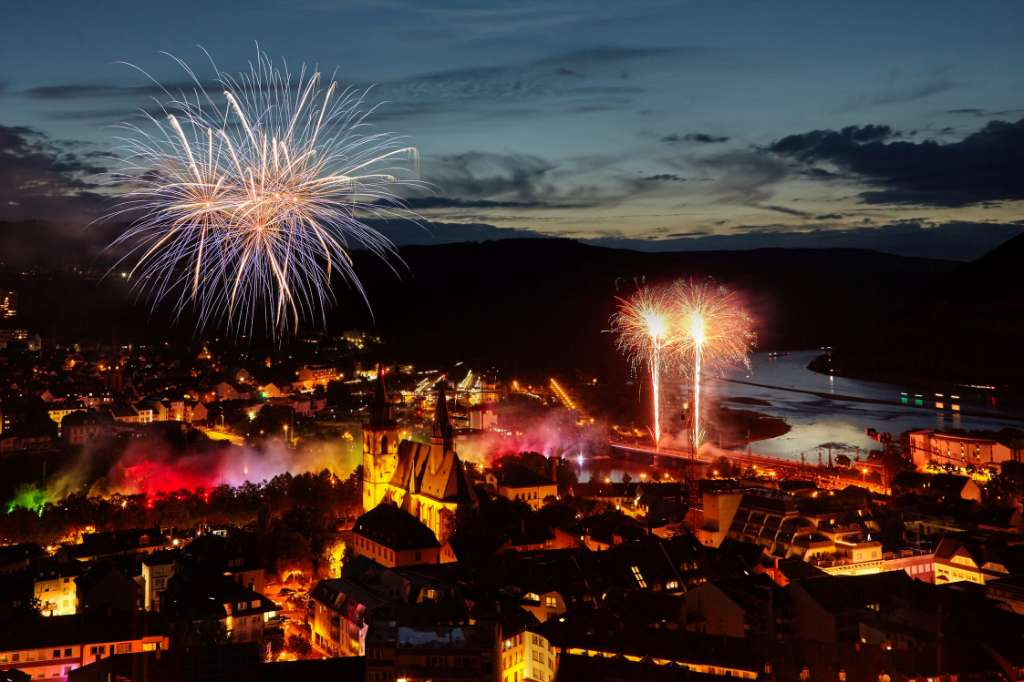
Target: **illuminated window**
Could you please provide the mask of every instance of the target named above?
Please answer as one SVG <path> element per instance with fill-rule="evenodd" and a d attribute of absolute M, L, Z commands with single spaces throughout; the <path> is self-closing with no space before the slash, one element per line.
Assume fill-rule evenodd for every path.
<path fill-rule="evenodd" d="M 638 566 L 634 565 L 630 567 L 633 575 L 636 580 L 640 588 L 646 588 L 647 586 L 646 582 Z"/>

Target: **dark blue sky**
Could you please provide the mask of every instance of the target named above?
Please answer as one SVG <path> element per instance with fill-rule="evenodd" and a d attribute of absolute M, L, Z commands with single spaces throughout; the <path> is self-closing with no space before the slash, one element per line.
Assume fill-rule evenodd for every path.
<path fill-rule="evenodd" d="M 376 120 L 382 127 L 408 135 L 421 150 L 423 174 L 438 190 L 417 204 L 437 225 L 432 240 L 502 236 L 509 228 L 647 248 L 784 245 L 864 245 L 906 252 L 969 256 L 1017 231 L 1024 185 L 1024 43 L 1024 4 L 1017 2 L 695 2 L 675 1 L 466 3 L 431 0 L 262 0 L 243 3 L 193 2 L 18 3 L 7 7 L 0 31 L 0 219 L 54 218 L 75 223 L 99 202 L 94 173 L 104 169 L 114 133 L 110 126 L 146 103 L 143 78 L 117 61 L 133 62 L 164 82 L 180 82 L 181 71 L 159 51 L 168 51 L 200 67 L 205 46 L 225 72 L 245 69 L 257 42 L 273 58 L 317 63 L 347 84 L 377 84 L 374 97 L 387 101 Z"/>

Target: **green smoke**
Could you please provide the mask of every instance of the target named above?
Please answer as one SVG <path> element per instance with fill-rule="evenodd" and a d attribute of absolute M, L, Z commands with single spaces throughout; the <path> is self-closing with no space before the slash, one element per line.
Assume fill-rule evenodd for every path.
<path fill-rule="evenodd" d="M 44 488 L 33 485 L 22 485 L 16 492 L 15 496 L 9 501 L 7 509 L 9 514 L 19 507 L 30 510 L 35 511 L 41 515 L 44 507 L 50 501 L 48 493 Z"/>

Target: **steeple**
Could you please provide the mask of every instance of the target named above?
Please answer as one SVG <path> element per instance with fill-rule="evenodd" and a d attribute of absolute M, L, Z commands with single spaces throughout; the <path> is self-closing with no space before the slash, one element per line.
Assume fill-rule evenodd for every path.
<path fill-rule="evenodd" d="M 433 424 L 432 442 L 436 444 L 443 444 L 445 451 L 454 450 L 454 442 L 453 429 L 449 417 L 445 390 L 446 378 L 438 384 L 436 400 L 436 406 Z"/>
<path fill-rule="evenodd" d="M 368 425 L 371 429 L 380 430 L 394 428 L 396 424 L 392 411 L 392 407 L 388 398 L 382 365 L 378 362 L 377 369 L 377 376 L 374 394 L 370 407 L 370 414 Z"/>

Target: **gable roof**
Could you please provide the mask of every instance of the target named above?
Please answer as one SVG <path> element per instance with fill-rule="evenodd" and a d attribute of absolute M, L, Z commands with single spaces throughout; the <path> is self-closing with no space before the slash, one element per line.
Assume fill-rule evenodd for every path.
<path fill-rule="evenodd" d="M 390 503 L 384 502 L 359 517 L 354 525 L 353 532 L 394 550 L 404 550 L 440 547 L 440 544 L 432 531 L 416 518 Z"/>
<path fill-rule="evenodd" d="M 414 494 L 421 494 L 443 502 L 476 503 L 476 495 L 466 476 L 463 463 L 455 452 L 438 443 L 427 444 L 406 440 L 399 444 L 397 465 L 390 482 L 391 486 L 395 486 Z"/>

